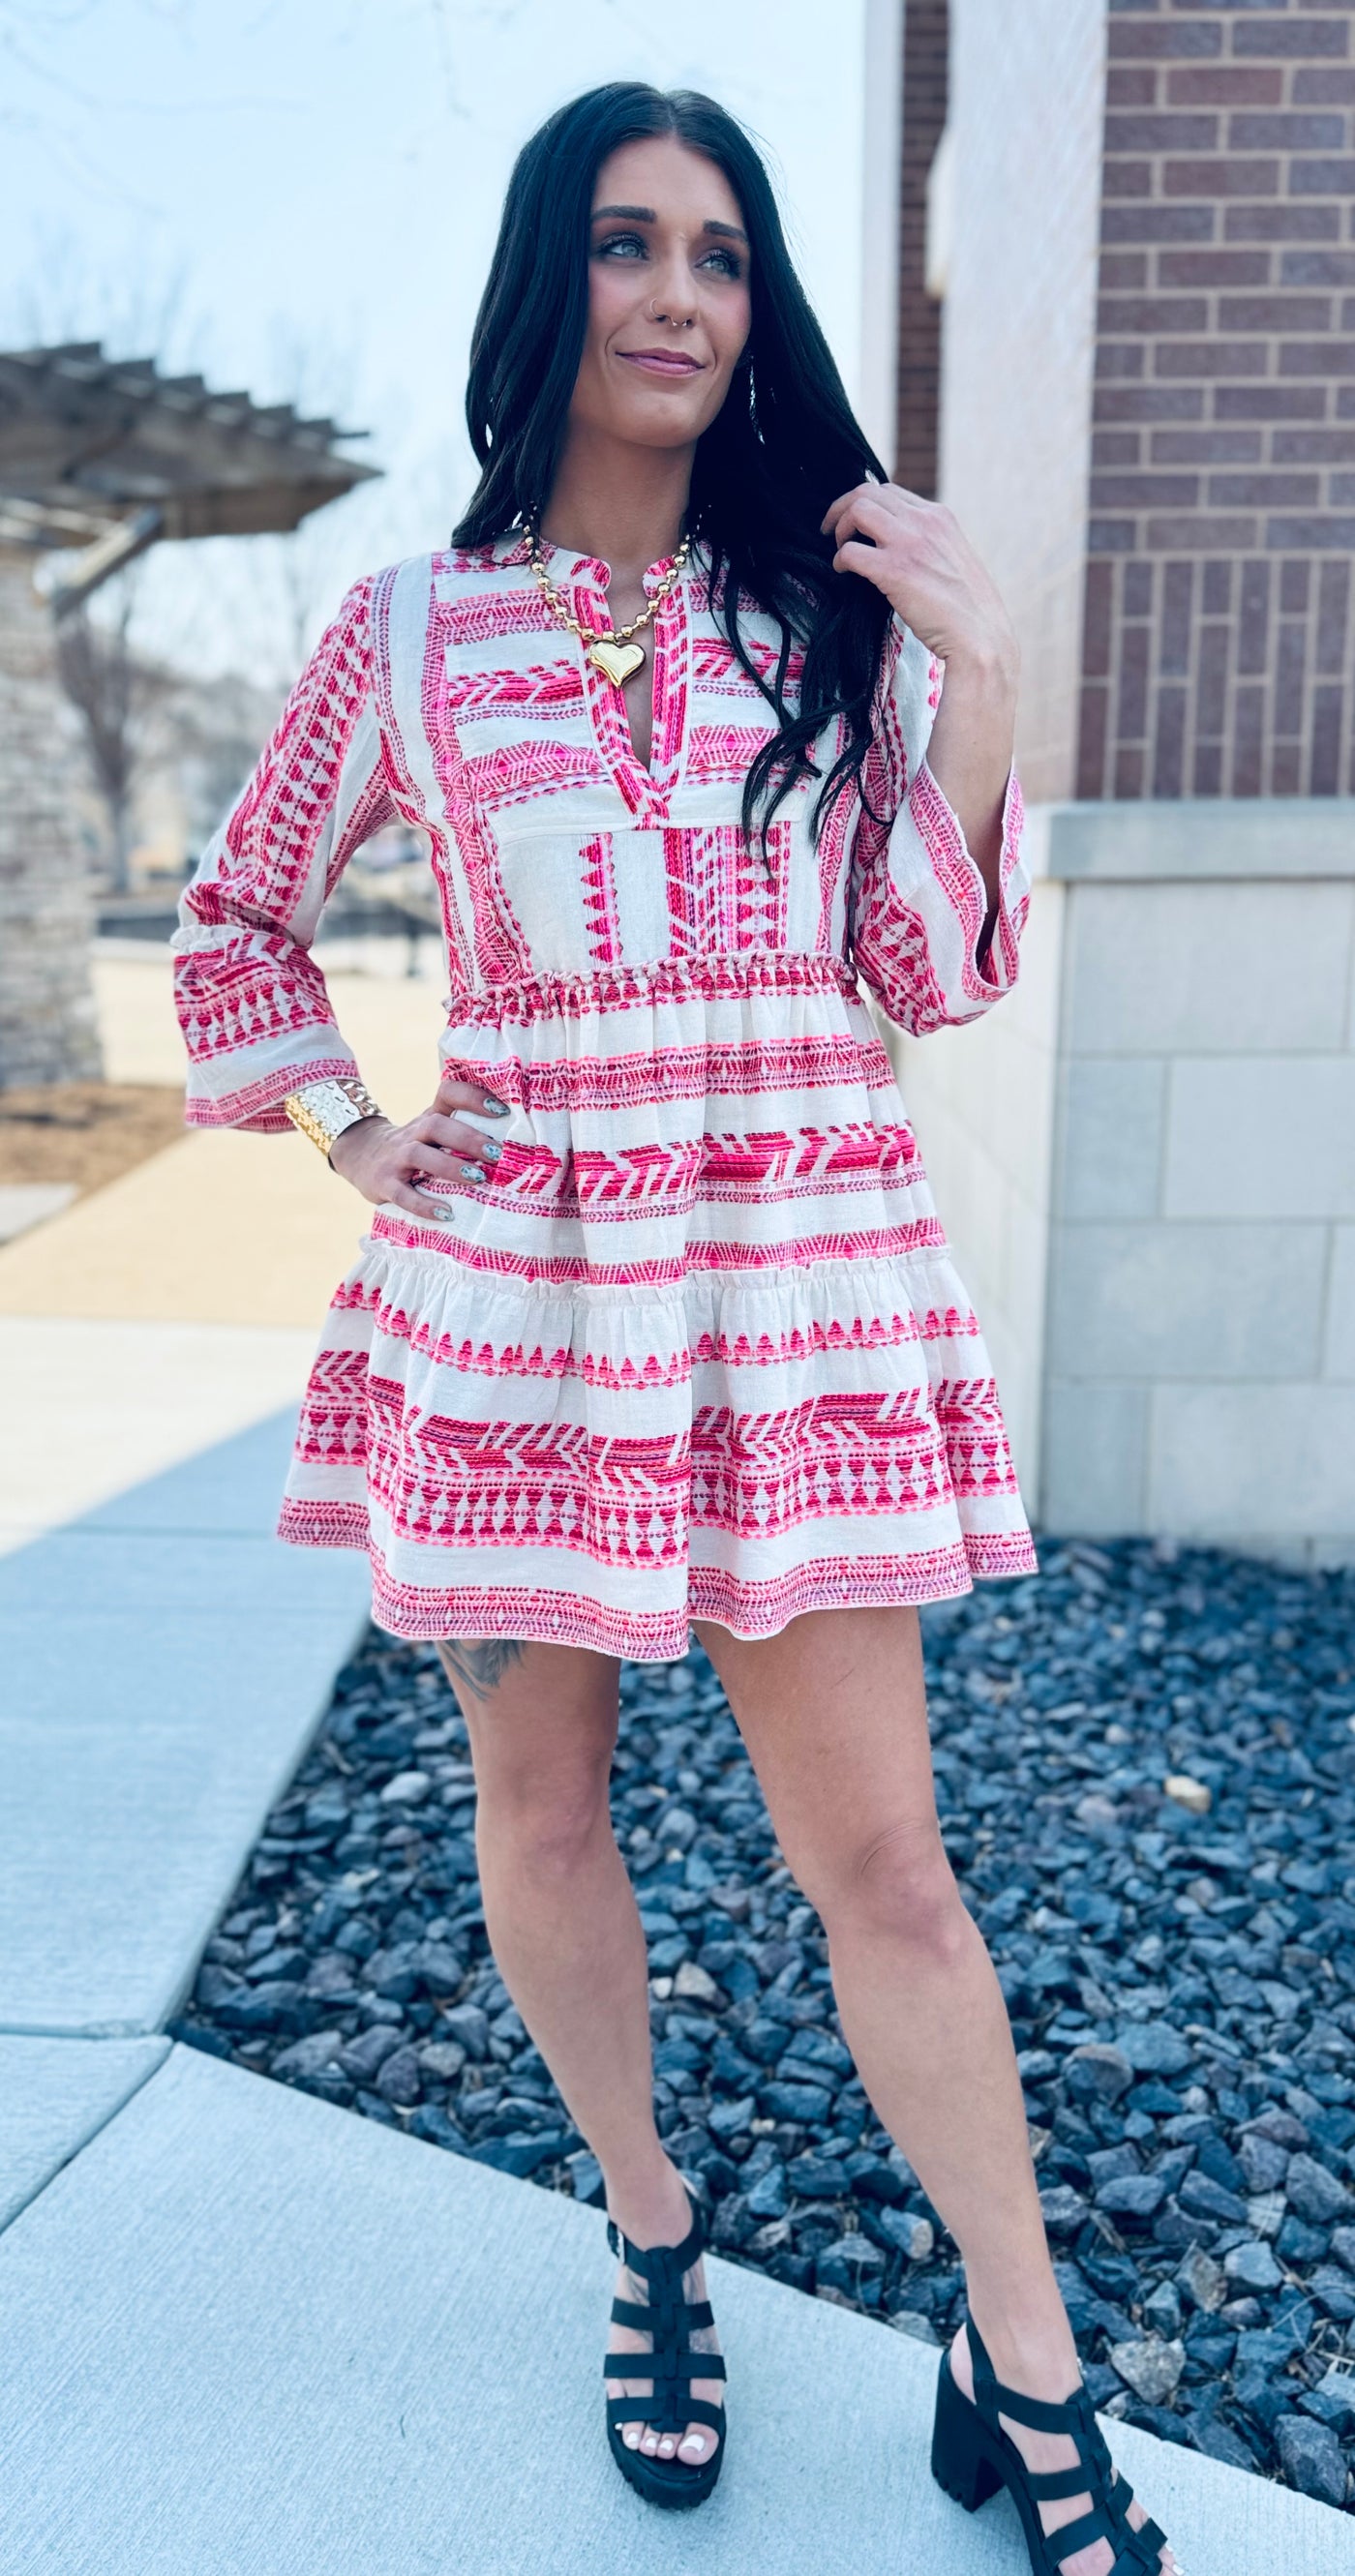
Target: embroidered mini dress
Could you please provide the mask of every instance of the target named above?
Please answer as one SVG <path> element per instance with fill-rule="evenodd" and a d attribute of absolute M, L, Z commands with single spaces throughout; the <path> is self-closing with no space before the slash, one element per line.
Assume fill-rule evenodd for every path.
<path fill-rule="evenodd" d="M 445 930 L 449 990 L 437 1072 L 483 1084 L 509 1106 L 501 1157 L 483 1181 L 429 1182 L 436 1218 L 380 1207 L 332 1304 L 302 1407 L 279 1531 L 289 1541 L 369 1550 L 376 1621 L 397 1635 L 557 1640 L 643 1661 L 681 1658 L 695 1617 L 758 1637 L 815 1608 L 924 1602 L 1037 1567 L 988 1354 L 945 1239 L 865 984 L 889 1019 L 915 1035 L 977 1017 L 1013 985 L 1029 896 L 1015 777 L 1004 802 L 997 925 L 980 966 L 985 884 L 925 757 L 942 676 L 925 648 L 895 619 L 863 799 L 850 790 L 811 833 L 817 779 L 798 782 L 769 826 L 766 853 L 740 829 L 742 782 L 777 721 L 720 630 L 699 548 L 654 616 L 652 759 L 637 760 L 621 693 L 550 613 L 519 537 L 409 560 L 355 585 L 301 677 L 258 768 L 185 890 L 174 947 L 192 1122 L 283 1132 L 287 1091 L 354 1066 L 310 950 L 327 896 L 363 839 L 398 818 L 427 835 Z M 607 631 L 607 566 L 547 547 L 547 567 L 585 627 Z M 775 671 L 780 630 L 745 608 L 740 626 L 757 669 Z M 824 776 L 840 743 L 835 719 L 817 752 Z"/>

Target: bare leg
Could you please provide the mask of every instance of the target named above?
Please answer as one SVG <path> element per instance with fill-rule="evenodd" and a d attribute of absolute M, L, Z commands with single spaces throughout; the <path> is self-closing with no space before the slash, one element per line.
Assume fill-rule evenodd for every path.
<path fill-rule="evenodd" d="M 478 1789 L 477 1850 L 489 1938 L 499 1970 L 577 2125 L 604 2169 L 608 2209 L 622 2231 L 641 2247 L 679 2242 L 691 2223 L 686 2191 L 657 2134 L 653 2109 L 646 1945 L 631 1884 L 612 1831 L 607 1790 L 618 1708 L 618 1662 L 589 1650 L 532 1642 L 451 1640 L 438 1649 L 467 1723 Z M 680 2439 L 634 2425 L 623 2438 L 653 2454 L 701 2463 L 719 2437 L 699 2424 Z M 612 2326 L 610 2349 L 639 2352 L 650 2345 L 644 2333 Z M 648 2288 L 624 2267 L 620 2295 L 645 2303 Z M 720 2383 L 697 2382 L 692 2394 L 720 2403 Z M 686 2276 L 688 2298 L 704 2297 L 699 2268 Z M 632 2382 L 607 2382 L 611 2395 L 631 2394 Z"/>
<path fill-rule="evenodd" d="M 748 1744 L 786 1860 L 825 1924 L 843 2027 L 871 2101 L 907 2156 L 963 2253 L 970 2306 L 1001 2380 L 1030 2395 L 1060 2402 L 1079 2384 L 1076 2349 L 1049 2259 L 1006 2008 L 982 1936 L 961 1900 L 941 1839 L 934 1802 L 919 1624 L 911 1608 L 807 1613 L 771 1639 L 743 1641 L 715 1624 L 697 1626 Z M 1078 2455 L 1068 2437 L 1036 2434 L 1007 2426 L 1033 2469 L 1075 2467 Z M 1108 2576 L 1115 2553 L 1102 2541 L 1064 2561 L 1065 2576 Z M 1040 2506 L 1049 2532 L 1087 2510 L 1086 2495 Z M 954 2345 L 953 2368 L 966 2396 L 972 2395 L 972 2370 L 962 2327 Z M 1175 2576 L 1170 2551 L 1161 2559 L 1165 2576 Z"/>

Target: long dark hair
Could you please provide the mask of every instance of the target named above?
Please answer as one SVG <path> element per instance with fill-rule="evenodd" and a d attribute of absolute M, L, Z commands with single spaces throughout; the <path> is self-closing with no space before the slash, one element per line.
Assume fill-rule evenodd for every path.
<path fill-rule="evenodd" d="M 521 149 L 511 173 L 496 249 L 474 332 L 465 414 L 481 477 L 452 542 L 479 548 L 509 531 L 543 503 L 553 485 L 587 328 L 589 223 L 596 172 L 610 153 L 631 140 L 671 135 L 721 169 L 741 205 L 751 250 L 751 337 L 720 412 L 697 442 L 687 525 L 711 557 L 709 598 L 739 662 L 776 712 L 780 728 L 752 761 L 743 794 L 743 829 L 760 835 L 799 776 L 820 776 L 811 746 L 834 715 L 845 718 L 846 743 L 821 788 L 813 813 L 816 832 L 834 798 L 853 783 L 860 792 L 891 609 L 874 585 L 836 573 L 819 523 L 830 501 L 858 482 L 886 475 L 853 414 L 834 361 L 793 267 L 764 165 L 752 140 L 725 110 L 702 93 L 614 81 L 582 95 L 553 114 Z M 738 630 L 741 599 L 769 614 L 781 627 L 781 649 L 774 674 L 758 671 Z M 798 707 L 787 704 L 786 679 L 793 646 L 804 650 Z"/>

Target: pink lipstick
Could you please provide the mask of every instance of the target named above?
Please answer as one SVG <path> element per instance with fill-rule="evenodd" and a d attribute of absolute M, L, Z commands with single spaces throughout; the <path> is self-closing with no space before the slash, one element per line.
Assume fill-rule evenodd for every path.
<path fill-rule="evenodd" d="M 701 370 L 701 362 L 678 351 L 640 350 L 617 352 L 627 362 L 655 375 L 672 378 L 685 377 Z"/>

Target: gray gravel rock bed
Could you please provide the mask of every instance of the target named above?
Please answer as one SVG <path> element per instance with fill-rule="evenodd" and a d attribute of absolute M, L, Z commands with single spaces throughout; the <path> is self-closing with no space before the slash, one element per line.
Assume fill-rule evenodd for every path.
<path fill-rule="evenodd" d="M 1040 1576 L 990 1585 L 922 1612 L 939 1802 L 948 1850 L 994 1956 L 1013 2024 L 1046 2222 L 1092 2395 L 1109 2412 L 1348 2508 L 1355 2495 L 1355 1574 L 1308 1575 L 1205 1549 L 1042 1540 Z M 601 2180 L 488 1956 L 476 1869 L 467 1738 L 434 1653 L 373 1631 L 338 1680 L 330 1713 L 293 1785 L 275 1808 L 218 1928 L 175 2036 L 437 2144 L 593 2200 Z M 911 2168 L 874 2118 L 841 2037 L 818 1918 L 788 1878 L 719 1684 L 696 1645 L 681 1665 L 624 1667 L 613 1809 L 648 1933 L 658 2121 L 675 2156 L 706 2200 L 714 2244 L 731 2258 L 939 2342 L 962 2312 L 959 2254 Z"/>

